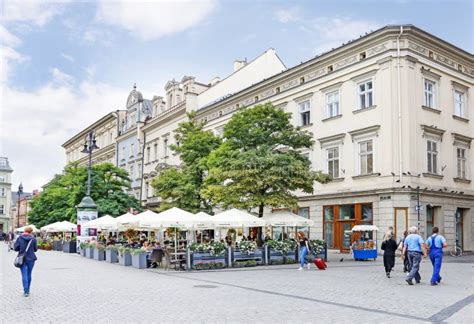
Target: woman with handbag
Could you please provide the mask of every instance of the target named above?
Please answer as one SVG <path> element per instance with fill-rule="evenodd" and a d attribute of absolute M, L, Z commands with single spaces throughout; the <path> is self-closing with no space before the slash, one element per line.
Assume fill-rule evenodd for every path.
<path fill-rule="evenodd" d="M 24 234 L 18 237 L 14 245 L 14 250 L 19 252 L 17 257 L 15 261 L 15 266 L 19 267 L 21 271 L 24 294 L 25 298 L 29 296 L 32 275 L 32 271 L 36 260 L 37 260 L 35 253 L 37 250 L 37 242 L 35 237 L 31 234 L 33 230 L 29 226 L 25 228 Z"/>

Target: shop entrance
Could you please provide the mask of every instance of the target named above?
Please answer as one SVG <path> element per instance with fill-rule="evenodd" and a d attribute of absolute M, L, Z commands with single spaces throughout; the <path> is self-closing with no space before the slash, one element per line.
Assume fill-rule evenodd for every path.
<path fill-rule="evenodd" d="M 336 224 L 336 240 L 337 248 L 339 248 L 341 252 L 347 252 L 350 250 L 351 240 L 350 230 L 356 225 L 356 221 L 338 221 Z"/>

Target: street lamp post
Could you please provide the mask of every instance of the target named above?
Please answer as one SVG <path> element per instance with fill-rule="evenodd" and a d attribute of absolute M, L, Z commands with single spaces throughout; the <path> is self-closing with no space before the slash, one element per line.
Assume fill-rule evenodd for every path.
<path fill-rule="evenodd" d="M 96 144 L 96 139 L 94 133 L 95 132 L 91 130 L 88 135 L 84 144 L 84 149 L 80 152 L 88 154 L 88 175 L 87 192 L 87 196 L 90 196 L 91 190 L 91 180 L 92 158 L 92 152 L 97 149 L 99 149 L 99 148 Z"/>
<path fill-rule="evenodd" d="M 23 193 L 23 187 L 21 182 L 20 184 L 17 192 L 18 198 L 18 202 L 17 219 L 17 228 L 21 227 L 20 226 L 20 218 L 19 220 L 20 214 L 20 202 L 21 196 Z"/>

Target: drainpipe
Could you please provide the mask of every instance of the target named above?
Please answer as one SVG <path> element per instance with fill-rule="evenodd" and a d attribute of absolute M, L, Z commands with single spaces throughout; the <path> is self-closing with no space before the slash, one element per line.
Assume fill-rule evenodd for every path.
<path fill-rule="evenodd" d="M 117 127 L 116 138 L 113 139 L 114 142 L 115 140 L 116 150 L 115 148 L 116 158 L 116 165 L 118 168 L 119 164 L 119 146 L 116 140 L 116 139 L 119 135 L 120 126 L 119 111 L 120 110 L 116 110 L 113 114 L 117 121 Z"/>
<path fill-rule="evenodd" d="M 403 166 L 402 143 L 402 115 L 401 92 L 401 86 L 400 63 L 400 38 L 403 33 L 403 26 L 400 26 L 400 32 L 397 38 L 397 85 L 398 107 L 398 138 L 399 160 L 399 175 L 400 183 L 404 182 L 403 181 Z"/>

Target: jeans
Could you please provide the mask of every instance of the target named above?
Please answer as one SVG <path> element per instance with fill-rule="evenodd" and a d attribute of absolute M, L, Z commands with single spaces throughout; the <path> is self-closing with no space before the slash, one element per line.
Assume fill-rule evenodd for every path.
<path fill-rule="evenodd" d="M 407 277 L 408 280 L 412 280 L 414 277 L 417 283 L 418 282 L 422 279 L 419 273 L 419 269 L 422 258 L 422 254 L 417 252 L 409 251 L 407 252 L 410 267 L 410 271 Z"/>
<path fill-rule="evenodd" d="M 35 262 L 35 260 L 30 260 L 26 261 L 26 259 L 20 269 L 21 270 L 23 289 L 24 289 L 24 293 L 29 293 L 31 282 L 32 276 L 32 272 Z"/>
<path fill-rule="evenodd" d="M 436 283 L 440 281 L 440 272 L 442 261 L 443 254 L 442 253 L 442 249 L 440 252 L 430 253 L 430 259 L 433 266 L 433 272 L 431 280 L 431 283 Z"/>
<path fill-rule="evenodd" d="M 302 267 L 304 266 L 306 262 L 305 258 L 308 253 L 308 251 L 307 247 L 300 247 L 299 254 L 299 259 L 301 268 Z"/>

